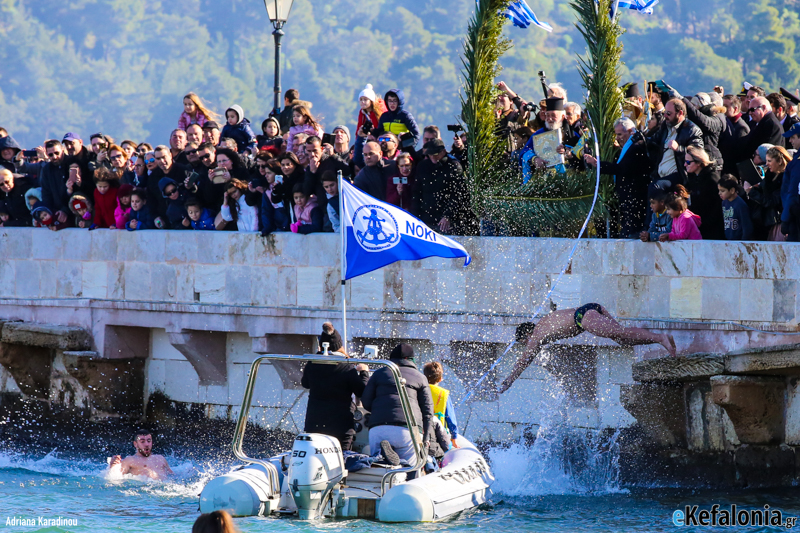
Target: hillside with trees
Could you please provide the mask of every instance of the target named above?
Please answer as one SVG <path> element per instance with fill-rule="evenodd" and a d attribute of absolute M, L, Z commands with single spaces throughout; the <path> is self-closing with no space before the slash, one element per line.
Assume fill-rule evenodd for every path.
<path fill-rule="evenodd" d="M 182 96 L 190 90 L 198 93 L 218 112 L 239 103 L 257 127 L 272 108 L 273 56 L 272 28 L 262 2 L 254 0 L 182 0 L 141 2 L 134 0 L 0 0 L 0 123 L 27 147 L 74 130 L 85 136 L 98 130 L 118 138 L 165 142 L 182 109 Z M 297 87 L 329 131 L 336 124 L 355 125 L 357 94 L 370 82 L 380 93 L 397 86 L 405 90 L 408 107 L 420 123 L 444 125 L 455 122 L 459 107 L 461 41 L 474 5 L 474 0 L 325 0 L 297 0 L 285 29 L 283 89 Z M 709 1 L 661 0 L 652 16 L 622 12 L 624 55 L 623 81 L 663 79 L 686 94 L 720 85 L 737 92 L 744 80 L 776 91 L 780 85 L 794 90 L 800 83 L 800 54 L 795 44 L 800 36 L 800 21 L 795 0 Z M 524 97 L 540 98 L 541 90 L 536 73 L 544 69 L 550 80 L 564 82 L 573 100 L 582 101 L 575 56 L 585 48 L 568 2 L 529 0 L 538 17 L 555 27 L 552 34 L 536 29 L 506 28 L 514 46 L 504 58 L 501 78 Z"/>

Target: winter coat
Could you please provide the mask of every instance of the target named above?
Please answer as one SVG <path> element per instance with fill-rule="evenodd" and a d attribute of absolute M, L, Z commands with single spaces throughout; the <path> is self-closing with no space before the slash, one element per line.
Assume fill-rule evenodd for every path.
<path fill-rule="evenodd" d="M 129 220 L 131 210 L 130 206 L 123 208 L 118 197 L 116 207 L 114 211 L 114 215 L 115 223 L 117 229 L 125 229 Z"/>
<path fill-rule="evenodd" d="M 116 226 L 115 210 L 117 206 L 117 194 L 119 189 L 115 187 L 110 187 L 105 194 L 100 194 L 96 188 L 93 193 L 94 203 L 94 225 L 99 228 L 108 228 L 112 226 Z"/>
<path fill-rule="evenodd" d="M 357 126 L 355 132 L 359 132 L 368 119 L 371 123 L 374 129 L 378 129 L 379 125 L 380 117 L 375 111 L 371 111 L 368 113 L 362 109 L 359 109 L 358 115 Z M 384 101 L 379 99 L 377 102 L 373 102 L 373 108 L 378 108 L 381 115 L 387 111 L 386 106 Z"/>
<path fill-rule="evenodd" d="M 302 106 L 309 110 L 313 107 L 313 103 L 306 101 L 297 99 L 283 109 L 277 117 L 281 128 L 281 134 L 285 134 L 289 132 L 290 128 L 294 125 L 293 120 L 293 110 L 295 106 Z"/>
<path fill-rule="evenodd" d="M 780 222 L 780 215 L 782 206 L 781 197 L 781 190 L 784 173 L 776 175 L 768 170 L 762 180 L 758 184 L 754 184 L 747 194 L 747 198 L 752 220 L 757 229 L 766 229 Z"/>
<path fill-rule="evenodd" d="M 87 197 L 79 193 L 71 195 L 69 202 L 69 208 L 75 219 L 75 226 L 89 228 L 93 225 L 93 204 Z M 82 215 L 77 211 L 75 204 L 77 202 L 82 202 L 86 207 L 87 211 Z"/>
<path fill-rule="evenodd" d="M 796 218 L 795 214 L 800 206 L 798 194 L 798 189 L 800 186 L 800 150 L 794 154 L 794 158 L 788 163 L 784 172 L 780 195 L 782 203 L 781 222 L 788 222 L 792 221 L 796 226 L 800 225 L 800 221 Z"/>
<path fill-rule="evenodd" d="M 250 125 L 250 121 L 245 117 L 242 109 L 239 105 L 235 105 L 230 108 L 237 112 L 240 121 L 235 125 L 226 124 L 223 128 L 221 134 L 221 138 L 227 137 L 235 140 L 237 144 L 237 150 L 240 154 L 249 149 L 253 149 L 257 148 L 256 137 Z"/>
<path fill-rule="evenodd" d="M 399 174 L 396 163 L 393 161 L 382 159 L 374 166 L 364 166 L 356 176 L 354 181 L 354 185 L 366 193 L 382 201 L 386 201 L 386 185 L 387 179 Z"/>
<path fill-rule="evenodd" d="M 705 149 L 711 159 L 715 160 L 715 165 L 718 171 L 722 168 L 722 156 L 719 146 L 720 137 L 722 133 L 726 128 L 727 124 L 724 107 L 718 107 L 710 105 L 699 108 L 688 98 L 684 98 L 683 100 L 687 108 L 687 118 L 698 126 L 703 134 L 703 141 Z"/>
<path fill-rule="evenodd" d="M 316 128 L 306 124 L 302 125 L 294 125 L 290 127 L 287 143 L 286 152 L 292 152 L 295 147 L 294 144 L 294 138 L 297 134 L 304 133 L 310 136 L 316 136 L 321 138 L 323 136 L 324 132 L 321 127 L 317 126 Z"/>
<path fill-rule="evenodd" d="M 779 121 L 773 112 L 769 112 L 756 124 L 749 122 L 750 132 L 744 137 L 737 140 L 735 144 L 737 157 L 737 161 L 743 161 L 752 157 L 760 145 L 766 143 L 784 147 L 783 129 Z"/>
<path fill-rule="evenodd" d="M 699 127 L 689 120 L 684 120 L 678 127 L 677 135 L 675 139 L 679 147 L 674 153 L 675 157 L 678 177 L 675 181 L 680 184 L 686 183 L 687 174 L 685 167 L 685 161 L 686 149 L 690 146 L 695 146 L 699 148 L 704 148 L 703 135 Z M 670 129 L 669 124 L 665 121 L 651 138 L 648 139 L 648 150 L 654 166 L 654 171 L 650 174 L 653 182 L 659 181 L 661 178 L 658 173 L 658 169 L 664 155 L 667 151 L 672 152 L 670 148 L 665 147 L 666 141 L 670 133 Z"/>
<path fill-rule="evenodd" d="M 699 216 L 703 223 L 700 231 L 704 240 L 725 240 L 722 210 L 722 201 L 719 196 L 717 184 L 721 180 L 718 172 L 710 166 L 705 168 L 698 174 L 688 174 L 686 188 L 690 195 L 689 206 L 693 213 Z"/>
<path fill-rule="evenodd" d="M 35 180 L 28 178 L 16 178 L 14 181 L 14 188 L 8 193 L 4 193 L 0 192 L 0 198 L 4 200 L 10 216 L 9 220 L 2 225 L 5 227 L 28 227 L 32 225 L 31 208 L 28 199 L 31 195 L 35 195 L 36 188 L 34 184 Z M 41 199 L 41 192 L 39 191 L 38 198 Z"/>
<path fill-rule="evenodd" d="M 179 118 L 178 125 L 178 129 L 186 130 L 191 124 L 196 124 L 202 127 L 209 119 L 198 109 L 196 112 L 196 116 L 194 120 L 192 118 L 187 112 L 182 112 Z"/>
<path fill-rule="evenodd" d="M 665 208 L 663 213 L 659 214 L 655 212 L 652 212 L 652 216 L 648 231 L 651 242 L 656 242 L 659 240 L 660 235 L 665 233 L 669 234 L 672 230 L 673 220 L 671 216 L 667 213 Z"/>
<path fill-rule="evenodd" d="M 722 174 L 729 173 L 736 175 L 739 174 L 736 164 L 739 159 L 736 149 L 736 143 L 739 139 L 744 137 L 750 132 L 750 128 L 746 122 L 739 116 L 735 120 L 726 116 L 726 127 L 720 135 L 719 142 L 719 147 L 723 160 L 723 165 Z"/>
<path fill-rule="evenodd" d="M 687 209 L 678 217 L 673 219 L 672 231 L 668 235 L 669 241 L 684 240 L 701 240 L 702 238 L 699 228 L 702 219 L 691 211 Z"/>
<path fill-rule="evenodd" d="M 155 225 L 154 218 L 151 213 L 149 207 L 146 203 L 139 211 L 135 211 L 131 210 L 129 214 L 129 219 L 127 227 L 128 231 L 147 230 L 155 229 Z M 135 220 L 139 223 L 135 229 L 131 228 L 129 222 Z"/>
<path fill-rule="evenodd" d="M 303 209 L 296 205 L 294 207 L 295 220 L 299 223 L 298 233 L 303 234 L 322 232 L 324 224 L 324 215 L 325 209 L 318 204 L 316 197 L 310 197 L 307 201 Z"/>
<path fill-rule="evenodd" d="M 388 368 L 383 367 L 373 373 L 368 382 L 362 396 L 362 405 L 371 412 L 368 425 L 371 428 L 383 425 L 390 425 L 407 427 L 398 391 L 391 372 Z M 406 359 L 391 359 L 399 368 L 402 377 L 406 380 L 405 387 L 416 424 L 423 432 L 426 437 L 430 434 L 431 423 L 434 416 L 433 403 L 427 378 L 418 370 L 412 360 Z"/>
<path fill-rule="evenodd" d="M 456 159 L 449 155 L 438 163 L 434 163 L 427 158 L 420 162 L 416 170 L 415 189 L 413 193 L 413 211 L 426 225 L 435 229 L 443 217 L 448 218 L 456 233 L 468 226 L 471 218 L 470 205 L 470 197 L 465 178 L 460 165 Z"/>
<path fill-rule="evenodd" d="M 325 190 L 323 186 L 322 179 L 323 174 L 327 171 L 332 171 L 335 175 L 339 170 L 346 179 L 349 175 L 349 167 L 345 164 L 335 157 L 323 153 L 316 172 L 311 171 L 310 166 L 305 169 L 304 174 L 303 188 L 306 195 L 309 196 L 313 195 L 319 198 L 325 198 Z"/>
<path fill-rule="evenodd" d="M 214 216 L 208 211 L 210 210 L 204 208 L 198 221 L 191 220 L 191 225 L 192 229 L 197 230 L 215 230 L 214 220 Z"/>
<path fill-rule="evenodd" d="M 19 168 L 20 172 L 26 174 L 35 174 L 39 176 L 39 181 L 42 188 L 42 201 L 54 212 L 61 211 L 65 213 L 70 213 L 68 205 L 69 196 L 66 185 L 67 178 L 65 176 L 65 159 L 62 159 L 62 165 L 56 165 L 50 162 L 28 163 L 23 163 Z M 82 174 L 82 181 L 86 179 L 85 174 Z"/>
<path fill-rule="evenodd" d="M 647 193 L 652 167 L 652 163 L 648 156 L 644 142 L 633 142 L 622 156 L 612 161 L 601 161 L 600 166 L 601 173 L 615 176 L 615 190 L 619 200 L 621 228 L 620 235 L 626 238 L 641 231 L 644 227 L 647 210 Z"/>
<path fill-rule="evenodd" d="M 408 111 L 404 109 L 405 103 L 405 99 L 404 92 L 399 89 L 391 89 L 384 95 L 384 102 L 389 96 L 393 96 L 398 99 L 399 103 L 395 111 L 388 110 L 382 114 L 379 120 L 379 129 L 396 134 L 398 137 L 405 132 L 410 132 L 413 136 L 413 144 L 412 148 L 416 146 L 420 136 L 419 128 L 412 114 Z"/>
<path fill-rule="evenodd" d="M 236 221 L 237 227 L 237 231 L 244 232 L 254 232 L 259 230 L 259 214 L 258 205 L 256 202 L 256 196 L 248 192 L 242 194 L 237 201 L 238 211 L 238 215 Z M 231 212 L 230 205 L 221 205 L 222 218 L 227 222 L 233 222 L 234 220 Z M 229 202 L 233 199 L 229 197 Z"/>
<path fill-rule="evenodd" d="M 306 413 L 304 431 L 326 434 L 337 438 L 349 434 L 355 434 L 352 396 L 361 397 L 369 378 L 369 372 L 356 370 L 354 365 L 346 363 L 340 363 L 336 365 L 308 363 L 304 369 L 300 384 L 309 390 L 309 395 Z"/>
<path fill-rule="evenodd" d="M 412 169 L 412 173 L 407 178 L 408 183 L 403 185 L 403 191 L 402 196 L 398 193 L 397 188 L 398 185 L 393 182 L 396 177 L 400 177 L 399 170 L 395 176 L 388 177 L 386 184 L 386 202 L 410 212 L 412 211 L 413 197 L 413 192 L 415 184 L 415 173 Z"/>
<path fill-rule="evenodd" d="M 21 146 L 16 142 L 14 138 L 10 136 L 0 138 L 0 152 L 4 149 L 10 148 L 14 149 L 14 153 L 11 160 L 0 160 L 0 165 L 13 173 L 16 172 L 13 157 L 17 155 L 18 152 L 22 150 Z"/>

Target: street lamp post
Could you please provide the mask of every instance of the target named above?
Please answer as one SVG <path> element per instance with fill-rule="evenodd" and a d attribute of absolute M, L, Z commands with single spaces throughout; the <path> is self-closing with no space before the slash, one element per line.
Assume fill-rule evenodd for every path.
<path fill-rule="evenodd" d="M 274 87 L 274 102 L 273 115 L 277 116 L 281 109 L 281 103 L 280 99 L 281 91 L 280 66 L 281 39 L 284 35 L 283 26 L 287 22 L 294 0 L 264 0 L 267 12 L 274 29 L 273 34 L 275 45 L 275 64 Z"/>

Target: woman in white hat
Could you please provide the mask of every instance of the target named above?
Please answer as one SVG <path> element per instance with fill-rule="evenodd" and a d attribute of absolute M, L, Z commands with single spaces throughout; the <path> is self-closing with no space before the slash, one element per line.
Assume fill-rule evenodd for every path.
<path fill-rule="evenodd" d="M 357 130 L 356 131 L 358 136 L 366 137 L 369 132 L 364 130 L 363 127 L 368 121 L 371 125 L 367 127 L 367 130 L 378 127 L 380 117 L 387 109 L 382 98 L 376 94 L 371 84 L 367 84 L 364 89 L 359 95 L 359 100 L 360 108 L 358 116 Z"/>

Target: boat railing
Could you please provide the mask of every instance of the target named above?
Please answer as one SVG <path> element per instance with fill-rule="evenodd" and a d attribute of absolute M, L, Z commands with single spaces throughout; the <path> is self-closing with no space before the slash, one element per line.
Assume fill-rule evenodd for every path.
<path fill-rule="evenodd" d="M 402 473 L 420 471 L 426 463 L 425 450 L 420 440 L 420 431 L 413 413 L 405 386 L 406 381 L 402 376 L 398 366 L 389 360 L 348 358 L 344 356 L 336 355 L 309 354 L 301 355 L 265 354 L 254 360 L 250 368 L 232 444 L 234 456 L 241 461 L 261 465 L 266 469 L 274 487 L 279 487 L 277 468 L 271 462 L 249 457 L 242 450 L 244 436 L 259 368 L 266 360 L 279 360 L 300 362 L 312 362 L 318 364 L 334 364 L 344 363 L 356 365 L 361 364 L 387 367 L 391 373 L 398 391 L 402 408 L 410 434 L 414 450 L 415 462 L 410 466 L 391 470 L 384 474 L 381 481 L 381 497 L 385 494 L 391 480 L 394 476 Z"/>

